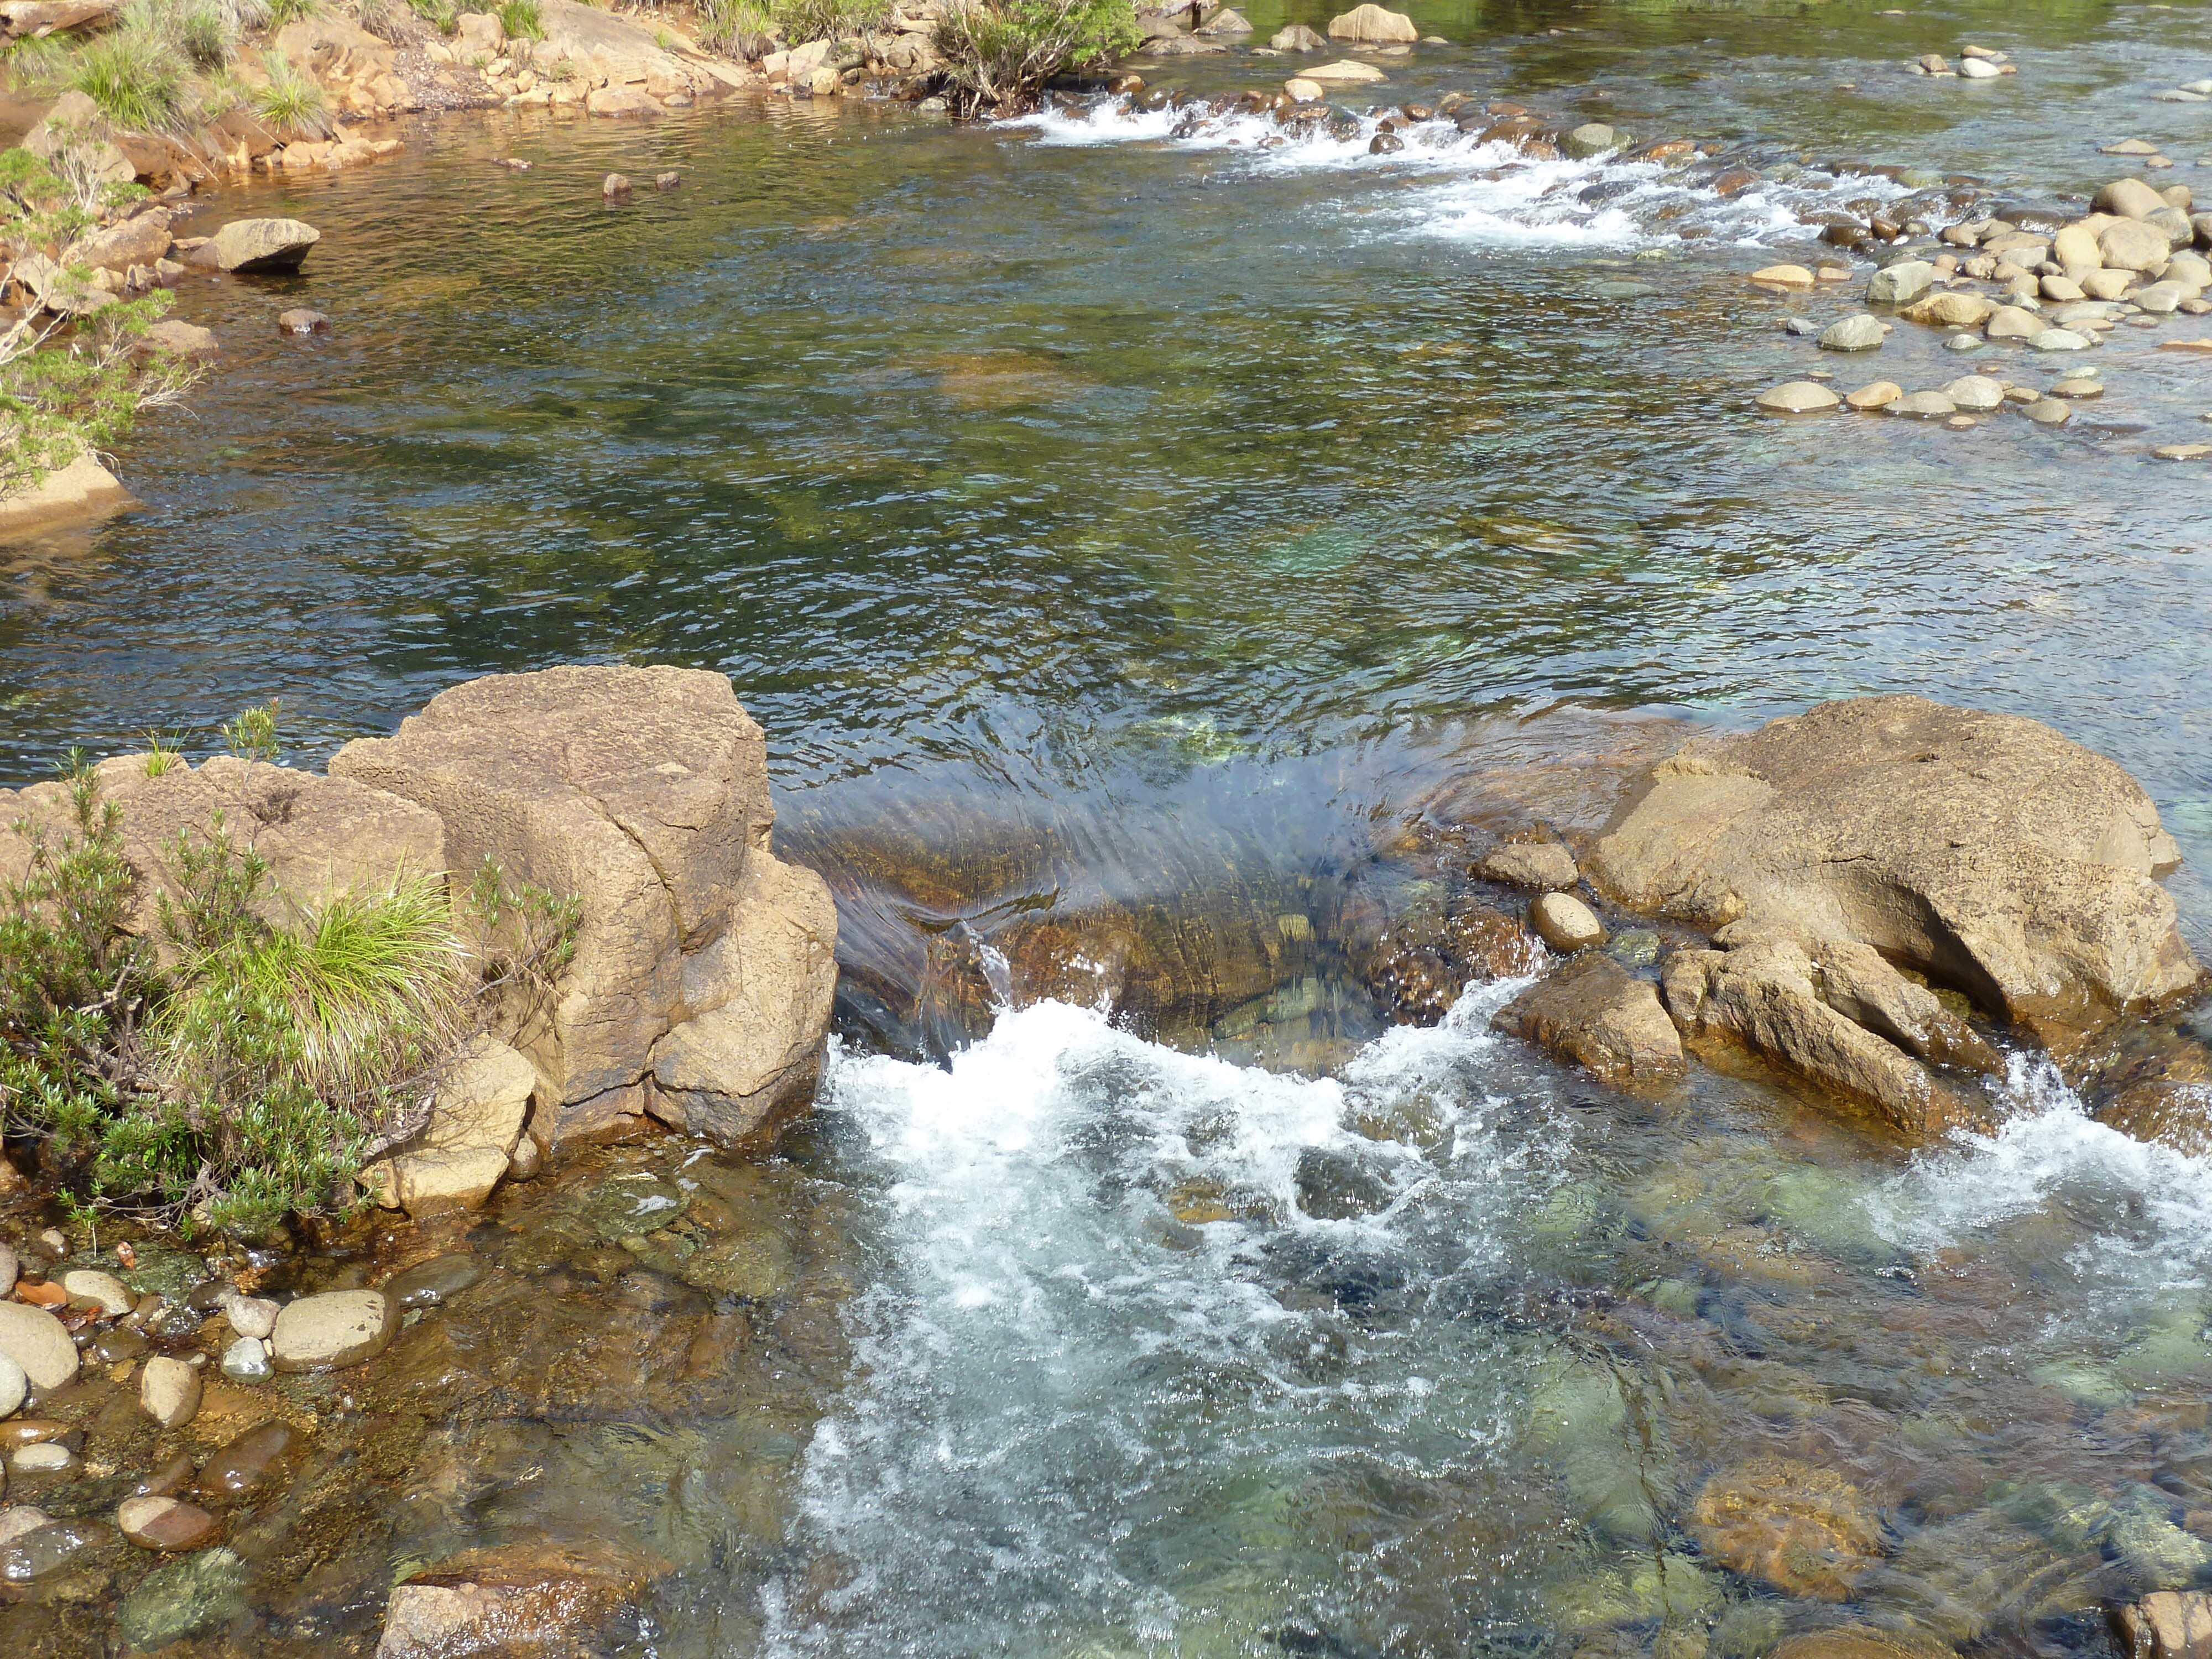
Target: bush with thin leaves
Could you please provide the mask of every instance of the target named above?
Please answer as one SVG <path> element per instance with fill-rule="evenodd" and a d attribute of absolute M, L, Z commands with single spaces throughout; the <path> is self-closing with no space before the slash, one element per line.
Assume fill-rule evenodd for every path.
<path fill-rule="evenodd" d="M 303 907 L 270 889 L 264 861 L 234 841 L 218 815 L 203 835 L 179 835 L 164 860 L 172 888 L 156 897 L 164 952 L 128 934 L 136 878 L 124 851 L 121 816 L 81 757 L 70 757 L 64 827 L 14 826 L 31 848 L 27 874 L 0 887 L 0 1100 L 9 1132 L 46 1137 L 78 1206 L 133 1210 L 185 1228 L 261 1235 L 290 1214 L 351 1210 L 362 1164 L 421 1127 L 441 1069 L 494 1006 L 523 1023 L 540 1018 L 573 955 L 580 907 L 526 885 L 514 889 L 489 861 L 461 898 L 477 946 L 465 947 L 445 880 L 425 872 L 368 893 L 339 892 Z M 150 776 L 176 765 L 173 748 L 156 743 Z"/>
<path fill-rule="evenodd" d="M 285 54 L 273 50 L 266 54 L 264 66 L 268 76 L 267 84 L 253 92 L 252 101 L 257 115 L 273 131 L 295 134 L 320 134 L 328 97 L 319 83 L 294 70 Z"/>
<path fill-rule="evenodd" d="M 821 40 L 836 40 L 880 30 L 888 23 L 890 14 L 889 0 L 773 0 L 773 15 L 778 36 L 794 45 Z"/>
<path fill-rule="evenodd" d="M 89 98 L 109 124 L 120 130 L 150 132 L 173 131 L 182 125 L 188 108 L 188 88 L 180 55 L 163 36 L 143 28 L 124 27 L 87 43 L 76 52 L 70 84 Z"/>
<path fill-rule="evenodd" d="M 734 58 L 757 59 L 772 49 L 775 22 L 761 0 L 704 0 L 697 13 L 700 27 L 699 36 L 702 45 Z"/>
<path fill-rule="evenodd" d="M 143 351 L 146 331 L 167 309 L 173 296 L 159 289 L 140 299 L 106 304 L 61 339 L 58 319 L 40 325 L 34 313 L 18 319 L 0 338 L 0 493 L 26 488 L 85 453 L 107 448 L 127 434 L 141 412 L 179 403 L 203 373 L 197 366 L 164 353 Z"/>
<path fill-rule="evenodd" d="M 410 0 L 413 11 L 441 33 L 450 35 L 457 32 L 459 10 L 454 0 Z"/>
<path fill-rule="evenodd" d="M 544 40 L 544 33 L 538 0 L 505 0 L 497 9 L 496 15 L 504 35 L 510 40 L 522 39 Z"/>
<path fill-rule="evenodd" d="M 1097 66 L 1134 48 L 1142 40 L 1130 0 L 968 0 L 949 9 L 935 28 L 935 48 L 945 60 L 948 87 L 963 107 L 1020 108 L 1033 103 L 1047 82 L 1065 71 Z"/>
<path fill-rule="evenodd" d="M 203 71 L 216 70 L 229 63 L 236 46 L 236 29 L 222 8 L 213 0 L 201 0 L 175 15 L 174 27 L 178 46 L 196 68 Z"/>
<path fill-rule="evenodd" d="M 308 20 L 321 15 L 323 9 L 320 0 L 266 0 L 269 27 L 279 29 L 292 22 Z"/>

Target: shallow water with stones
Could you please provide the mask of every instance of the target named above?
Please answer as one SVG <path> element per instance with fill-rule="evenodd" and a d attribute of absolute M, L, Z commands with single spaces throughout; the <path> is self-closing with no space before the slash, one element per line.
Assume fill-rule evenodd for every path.
<path fill-rule="evenodd" d="M 2118 173 L 2096 144 L 2141 134 L 2211 192 L 2201 115 L 2146 94 L 2202 73 L 2202 8 L 1676 15 L 1413 9 L 1459 46 L 1417 52 L 1352 109 L 1454 89 L 1738 146 L 1771 182 L 1725 205 L 1619 162 L 1526 167 L 1452 139 L 1370 157 L 1365 136 L 1258 151 L 1255 125 L 1096 107 L 985 131 L 890 108 L 738 105 L 645 130 L 454 120 L 413 131 L 402 161 L 216 198 L 199 218 L 289 210 L 333 230 L 297 283 L 189 286 L 179 307 L 230 346 L 192 417 L 151 421 L 123 457 L 140 513 L 0 550 L 0 775 L 27 781 L 70 742 L 121 749 L 148 725 L 195 731 L 273 693 L 310 761 L 465 675 L 580 658 L 719 666 L 770 732 L 785 850 L 831 876 L 844 927 L 840 1043 L 816 1117 L 758 1171 L 655 1142 L 514 1189 L 465 1234 L 341 1240 L 286 1268 L 306 1287 L 378 1276 L 432 1248 L 477 1264 L 349 1398 L 288 1382 L 271 1409 L 308 1431 L 285 1482 L 235 1512 L 199 1651 L 368 1651 L 388 1583 L 421 1563 L 525 1537 L 610 1540 L 653 1562 L 634 1654 L 1765 1653 L 1787 1632 L 1866 1622 L 1979 1653 L 2107 1653 L 2104 1602 L 2212 1572 L 2211 1174 L 2110 1133 L 2023 1055 L 1994 1138 L 1908 1155 L 1761 1078 L 1704 1074 L 1656 1101 L 1600 1091 L 1486 1032 L 1490 986 L 1431 1028 L 1393 1027 L 1355 963 L 1359 916 L 1417 913 L 1455 878 L 1404 823 L 1597 823 L 1622 768 L 1697 721 L 1740 725 L 1820 696 L 1900 689 L 2045 717 L 2142 777 L 2191 861 L 2173 885 L 2201 951 L 2212 811 L 2203 718 L 2206 475 L 2148 452 L 2203 434 L 2212 369 L 2154 348 L 2197 328 L 2120 329 L 2092 357 L 2111 390 L 2063 429 L 1757 418 L 1751 394 L 1809 368 L 1936 386 L 1971 368 L 2043 383 L 2057 373 L 2013 347 L 1960 361 L 1905 325 L 1875 357 L 1838 361 L 1780 327 L 1849 301 L 1750 290 L 1749 270 L 1816 253 L 1796 216 L 1917 188 L 1820 164 L 1855 159 L 1985 180 L 1987 198 L 2052 206 Z M 1828 1469 L 1852 1492 L 1849 1582 L 1723 1565 L 1691 1525 L 1706 1482 L 1766 1455 Z M 9 1651 L 85 1652 L 118 1630 L 147 1564 L 106 1540 L 0 1612 Z M 1165 965 L 1118 1028 L 1065 973 L 1040 1005 L 1014 938 L 1039 917 L 1069 919 L 1074 955 L 1112 933 Z M 156 1446 L 96 1378 L 69 1408 L 102 1476 L 18 1500 L 89 1518 Z M 1905 77 L 1903 60 L 1964 37 L 2010 51 L 2021 74 L 1979 85 Z M 1225 58 L 1147 72 L 1208 92 L 1279 78 L 1297 60 Z M 684 185 L 603 210 L 597 178 L 674 167 Z M 305 301 L 337 319 L 329 340 L 275 339 L 273 311 Z M 629 1179 L 669 1207 L 600 1215 Z"/>

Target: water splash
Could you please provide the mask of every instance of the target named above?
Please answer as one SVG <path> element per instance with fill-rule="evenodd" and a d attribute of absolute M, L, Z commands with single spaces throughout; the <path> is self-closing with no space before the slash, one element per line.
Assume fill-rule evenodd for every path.
<path fill-rule="evenodd" d="M 1790 168 L 1788 179 L 1768 179 L 1732 195 L 1723 196 L 1698 171 L 1609 154 L 1583 160 L 1534 157 L 1504 140 L 1482 140 L 1443 119 L 1400 126 L 1405 149 L 1380 155 L 1369 150 L 1386 112 L 1285 129 L 1268 115 L 1238 108 L 1214 113 L 1194 107 L 1144 109 L 1124 97 L 1075 107 L 1053 107 L 1005 125 L 1035 133 L 1038 145 L 1066 149 L 1144 143 L 1236 159 L 1226 176 L 1255 179 L 1320 172 L 1413 183 L 1389 202 L 1363 204 L 1397 237 L 1436 239 L 1483 248 L 1577 247 L 1620 249 L 1679 245 L 1693 221 L 1701 239 L 1747 246 L 1815 234 L 1802 216 L 1838 210 L 1848 201 L 1893 201 L 1911 192 L 1886 177 Z"/>

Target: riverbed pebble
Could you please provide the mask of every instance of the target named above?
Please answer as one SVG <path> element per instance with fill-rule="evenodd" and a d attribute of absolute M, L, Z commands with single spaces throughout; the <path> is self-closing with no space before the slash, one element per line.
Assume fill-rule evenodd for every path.
<path fill-rule="evenodd" d="M 1553 892 L 1543 894 L 1531 902 L 1528 912 L 1531 927 L 1546 943 L 1559 952 L 1570 954 L 1604 942 L 1604 928 L 1590 908 L 1570 893 Z"/>
<path fill-rule="evenodd" d="M 2172 461 L 2197 461 L 2212 458 L 2212 443 L 2197 442 L 2164 445 L 2154 447 L 2151 452 L 2154 458 Z"/>
<path fill-rule="evenodd" d="M 602 180 L 602 196 L 605 200 L 617 200 L 628 198 L 633 191 L 632 183 L 627 177 L 617 173 L 609 173 Z"/>
<path fill-rule="evenodd" d="M 330 1369 L 354 1364 L 380 1353 L 389 1341 L 393 1324 L 392 1304 L 381 1291 L 355 1290 L 327 1292 L 300 1298 L 285 1306 L 277 1316 L 270 1338 L 275 1365 L 279 1371 L 299 1371 Z"/>
<path fill-rule="evenodd" d="M 2027 343 L 2033 349 L 2044 352 L 2067 352 L 2088 349 L 2094 342 L 2082 334 L 2068 330 L 2053 328 L 2042 331 L 2031 337 Z"/>
<path fill-rule="evenodd" d="M 19 1261 L 16 1251 L 10 1244 L 0 1243 L 0 1297 L 4 1297 L 12 1292 L 19 1273 Z"/>
<path fill-rule="evenodd" d="M 1917 299 L 1929 289 L 1937 275 L 1936 267 L 1924 260 L 1902 260 L 1876 271 L 1869 282 L 1866 297 L 1870 303 L 1907 304 Z"/>
<path fill-rule="evenodd" d="M 481 1278 L 483 1267 L 473 1255 L 454 1253 L 434 1257 L 418 1263 L 393 1276 L 384 1286 L 385 1293 L 402 1310 L 435 1306 L 473 1285 Z"/>
<path fill-rule="evenodd" d="M 1864 411 L 1883 409 L 1903 395 L 1902 388 L 1894 382 L 1881 380 L 1871 383 L 1848 394 L 1844 400 L 1851 409 Z"/>
<path fill-rule="evenodd" d="M 199 1370 L 182 1359 L 157 1356 L 146 1362 L 141 1378 L 140 1398 L 142 1407 L 165 1429 L 177 1429 L 194 1418 L 201 1404 L 202 1389 Z"/>
<path fill-rule="evenodd" d="M 225 1349 L 220 1367 L 225 1376 L 237 1381 L 252 1382 L 264 1381 L 272 1375 L 274 1370 L 264 1340 L 247 1336 L 240 1336 Z"/>
<path fill-rule="evenodd" d="M 1999 380 L 1983 375 L 1968 375 L 1954 380 L 1942 388 L 1942 393 L 1950 398 L 1960 411 L 1969 413 L 1988 412 L 1997 409 L 2003 400 L 2004 388 Z"/>
<path fill-rule="evenodd" d="M 2021 412 L 2027 419 L 2040 425 L 2051 426 L 2062 425 L 2070 419 L 2072 411 L 2069 404 L 2052 398 L 2042 398 L 2023 406 Z"/>
<path fill-rule="evenodd" d="M 271 1419 L 249 1428 L 219 1449 L 199 1473 L 198 1491 L 206 1494 L 233 1494 L 251 1491 L 279 1479 L 298 1437 L 291 1425 Z"/>
<path fill-rule="evenodd" d="M 0 1353 L 0 1419 L 6 1419 L 21 1408 L 28 1394 L 29 1382 L 21 1366 L 12 1357 Z"/>
<path fill-rule="evenodd" d="M 70 1474 L 81 1466 L 79 1456 L 67 1445 L 56 1440 L 20 1447 L 9 1457 L 9 1468 L 18 1474 L 58 1476 Z"/>
<path fill-rule="evenodd" d="M 118 1527 L 127 1540 L 142 1549 L 166 1553 L 180 1553 L 202 1547 L 219 1534 L 219 1523 L 208 1511 L 172 1496 L 140 1496 L 125 1499 L 118 1509 Z"/>
<path fill-rule="evenodd" d="M 330 333 L 332 328 L 331 319 L 325 313 L 307 307 L 295 307 L 286 310 L 280 314 L 277 320 L 280 331 L 295 336 L 302 336 Z"/>
<path fill-rule="evenodd" d="M 259 1339 L 270 1337 L 282 1309 L 280 1304 L 268 1298 L 251 1297 L 233 1293 L 216 1305 L 238 1335 Z"/>
<path fill-rule="evenodd" d="M 66 1328 L 51 1312 L 18 1303 L 0 1303 L 0 1352 L 16 1362 L 34 1388 L 49 1392 L 63 1387 L 77 1375 L 80 1357 Z"/>
<path fill-rule="evenodd" d="M 1573 887 L 1579 877 L 1574 856 L 1565 845 L 1557 842 L 1504 843 L 1490 851 L 1475 866 L 1475 873 L 1482 878 L 1525 889 L 1554 890 Z"/>
<path fill-rule="evenodd" d="M 1885 338 L 1884 330 L 1879 319 L 1869 313 L 1860 313 L 1838 320 L 1820 334 L 1817 343 L 1823 349 L 1853 352 L 1876 349 L 1881 346 Z"/>
<path fill-rule="evenodd" d="M 1957 407 L 1949 398 L 1941 392 L 1924 390 L 1908 393 L 1893 402 L 1887 407 L 1891 415 L 1907 418 L 1925 419 L 1947 418 L 1957 413 Z"/>
<path fill-rule="evenodd" d="M 95 1308 L 110 1318 L 118 1317 L 131 1311 L 136 1299 L 117 1278 L 105 1272 L 90 1269 L 74 1269 L 61 1274 L 60 1283 L 70 1301 L 77 1307 Z"/>
<path fill-rule="evenodd" d="M 1816 280 L 1811 270 L 1804 266 L 1794 264 L 1778 264 L 1764 267 L 1750 275 L 1749 281 L 1774 286 L 1811 288 Z"/>
<path fill-rule="evenodd" d="M 1814 412 L 1835 409 L 1840 401 L 1832 391 L 1808 380 L 1798 380 L 1782 384 L 1759 393 L 1756 399 L 1757 407 L 1770 412 L 1795 413 Z"/>
<path fill-rule="evenodd" d="M 2046 328 L 2046 323 L 2033 313 L 2019 306 L 2006 306 L 1993 313 L 1986 325 L 1987 337 L 1992 341 L 2008 339 L 2030 339 Z"/>
<path fill-rule="evenodd" d="M 1982 349 L 1987 343 L 1979 336 L 1968 333 L 1958 333 L 1947 338 L 1944 344 L 1946 349 L 1956 353 L 1970 353 Z"/>
<path fill-rule="evenodd" d="M 2063 399 L 2090 399 L 2101 397 L 2106 390 L 2100 379 L 2083 377 L 2070 377 L 2056 383 L 2049 391 L 2052 398 Z"/>

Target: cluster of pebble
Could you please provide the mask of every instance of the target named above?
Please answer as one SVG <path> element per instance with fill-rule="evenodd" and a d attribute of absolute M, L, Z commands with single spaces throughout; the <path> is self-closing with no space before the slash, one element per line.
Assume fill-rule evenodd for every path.
<path fill-rule="evenodd" d="M 277 1371 L 318 1371 L 357 1363 L 381 1352 L 410 1310 L 433 1305 L 474 1277 L 472 1261 L 438 1257 L 397 1276 L 385 1288 L 332 1291 L 280 1302 L 242 1292 L 229 1269 L 170 1250 L 157 1265 L 120 1246 L 112 1273 L 103 1267 L 72 1266 L 68 1238 L 50 1228 L 23 1251 L 0 1243 L 0 1500 L 12 1482 L 41 1494 L 83 1479 L 109 1480 L 127 1472 L 86 1462 L 84 1426 L 59 1416 L 33 1415 L 69 1392 L 88 1366 L 118 1386 L 135 1382 L 137 1407 L 167 1437 L 200 1418 L 210 1352 L 221 1346 L 220 1370 L 234 1383 L 261 1383 Z M 113 1522 L 124 1538 L 143 1550 L 172 1556 L 200 1550 L 220 1540 L 228 1505 L 274 1478 L 303 1443 L 300 1430 L 276 1418 L 249 1411 L 246 1429 L 223 1440 L 201 1463 L 170 1441 L 118 1501 Z M 84 1525 L 21 1501 L 0 1507 L 0 1580 L 22 1583 L 63 1566 L 93 1540 Z M 176 1295 L 126 1285 L 124 1278 L 167 1282 Z"/>
<path fill-rule="evenodd" d="M 2017 66 L 2009 62 L 2007 54 L 1970 43 L 1960 47 L 1959 64 L 1954 67 L 1939 53 L 1928 52 L 1907 64 L 1908 72 L 1924 76 L 1971 79 L 1989 79 L 2017 74 Z"/>
<path fill-rule="evenodd" d="M 2191 244 L 2212 249 L 2212 214 L 2191 215 L 2192 197 L 2186 185 L 2159 189 L 2128 177 L 2100 190 L 2087 215 L 2072 220 L 2028 212 L 1965 219 L 1941 229 L 1917 223 L 1908 233 L 1923 240 L 1895 250 L 1866 284 L 1869 307 L 1825 326 L 1793 316 L 1784 325 L 1792 333 L 1815 335 L 1822 349 L 1848 353 L 1880 349 L 1895 326 L 1885 315 L 1947 331 L 1946 349 L 1963 354 L 2010 342 L 2041 354 L 2071 354 L 2092 349 L 2115 327 L 2156 328 L 2166 318 L 2212 315 L 2212 263 Z M 1759 392 L 1757 407 L 1778 415 L 1820 412 L 1844 407 L 1948 421 L 1962 428 L 2010 402 L 2040 424 L 2063 424 L 2072 401 L 2101 393 L 2101 378 L 2092 369 L 2072 372 L 2046 392 L 1986 375 L 1968 375 L 1940 389 L 1907 393 L 1890 381 L 1876 381 L 1842 398 L 1818 381 L 1832 377 L 1820 372 Z M 1773 290 L 1809 289 L 1849 273 L 1777 264 L 1752 273 L 1751 281 Z M 2153 450 L 2162 459 L 2197 459 L 2212 454 L 2212 446 L 2181 443 Z M 2164 349 L 2212 355 L 2212 338 L 2164 342 Z"/>

